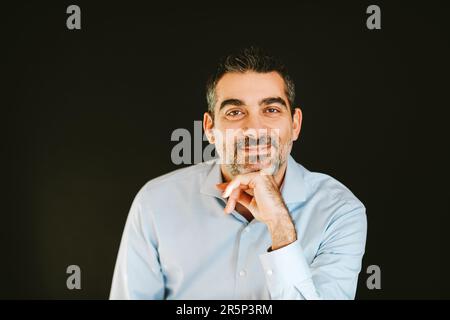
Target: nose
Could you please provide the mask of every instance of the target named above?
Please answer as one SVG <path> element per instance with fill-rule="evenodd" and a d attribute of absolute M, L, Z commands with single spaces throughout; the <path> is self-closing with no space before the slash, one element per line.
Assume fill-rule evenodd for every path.
<path fill-rule="evenodd" d="M 265 129 L 258 115 L 250 114 L 246 119 L 244 123 L 243 124 L 242 131 L 244 136 L 247 136 L 257 138 L 259 134 L 259 132 L 263 129 Z"/>

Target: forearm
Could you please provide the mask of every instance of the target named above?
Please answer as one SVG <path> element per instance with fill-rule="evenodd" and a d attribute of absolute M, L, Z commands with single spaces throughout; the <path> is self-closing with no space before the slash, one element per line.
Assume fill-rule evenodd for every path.
<path fill-rule="evenodd" d="M 280 214 L 276 220 L 267 224 L 268 229 L 272 239 L 272 243 L 271 250 L 276 250 L 292 243 L 297 240 L 297 235 L 295 227 L 291 219 L 288 211 L 286 210 Z"/>

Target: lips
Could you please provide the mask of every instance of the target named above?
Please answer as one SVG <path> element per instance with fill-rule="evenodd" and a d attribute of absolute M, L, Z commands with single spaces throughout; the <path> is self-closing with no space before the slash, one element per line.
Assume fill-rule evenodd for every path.
<path fill-rule="evenodd" d="M 246 147 L 241 150 L 245 150 L 243 151 L 250 153 L 265 153 L 269 151 L 271 147 L 270 145 L 260 145 L 258 146 L 254 146 Z"/>

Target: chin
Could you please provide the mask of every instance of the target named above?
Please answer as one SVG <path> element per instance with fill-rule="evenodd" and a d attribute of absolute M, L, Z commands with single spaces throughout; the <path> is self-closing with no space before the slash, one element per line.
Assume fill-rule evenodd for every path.
<path fill-rule="evenodd" d="M 254 163 L 248 164 L 243 165 L 242 168 L 243 173 L 247 173 L 259 171 L 263 170 L 267 173 L 269 174 L 273 174 L 272 172 L 276 166 L 275 166 L 271 160 L 270 158 L 268 161 Z"/>
<path fill-rule="evenodd" d="M 250 165 L 246 165 L 242 167 L 241 172 L 243 174 L 254 172 L 260 171 L 262 168 L 254 164 Z"/>

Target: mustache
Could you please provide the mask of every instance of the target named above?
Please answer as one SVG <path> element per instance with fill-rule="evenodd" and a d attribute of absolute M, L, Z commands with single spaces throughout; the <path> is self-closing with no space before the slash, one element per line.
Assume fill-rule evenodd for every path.
<path fill-rule="evenodd" d="M 263 136 L 256 138 L 255 138 L 247 136 L 237 140 L 235 143 L 235 149 L 239 150 L 250 147 L 266 147 L 274 146 L 276 149 L 278 146 L 278 141 L 270 136 Z"/>

